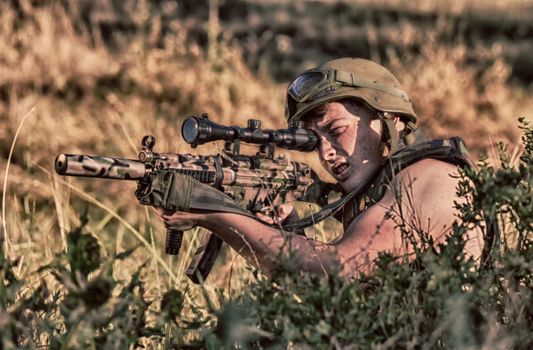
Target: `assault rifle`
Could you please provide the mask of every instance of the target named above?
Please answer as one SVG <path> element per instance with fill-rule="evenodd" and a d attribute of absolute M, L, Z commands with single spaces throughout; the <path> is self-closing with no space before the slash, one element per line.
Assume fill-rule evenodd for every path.
<path fill-rule="evenodd" d="M 229 207 L 235 205 L 252 213 L 260 211 L 266 207 L 274 208 L 287 201 L 301 200 L 323 204 L 327 199 L 327 193 L 333 188 L 328 184 L 321 182 L 315 172 L 305 163 L 288 161 L 284 156 L 275 156 L 274 152 L 276 147 L 307 152 L 313 150 L 318 142 L 317 135 L 300 124 L 285 129 L 265 130 L 260 128 L 261 121 L 249 119 L 247 127 L 229 126 L 220 125 L 210 120 L 206 113 L 200 117 L 191 116 L 184 121 L 181 130 L 183 139 L 194 148 L 198 145 L 219 140 L 225 140 L 223 151 L 216 155 L 200 155 L 169 153 L 158 153 L 153 150 L 156 140 L 153 135 L 146 135 L 142 140 L 142 149 L 138 155 L 138 159 L 132 159 L 74 154 L 59 154 L 55 160 L 55 169 L 58 174 L 63 175 L 121 180 L 134 180 L 138 182 L 135 194 L 139 198 L 146 198 L 145 193 L 149 193 L 153 176 L 159 172 L 182 174 L 222 191 L 234 201 Z M 186 272 L 187 276 L 196 284 L 207 278 L 223 242 L 215 235 L 209 234 L 206 240 L 197 250 Z M 175 230 L 167 230 L 165 252 L 171 255 L 177 255 L 181 245 L 183 232 Z M 240 152 L 241 142 L 261 145 L 256 155 L 245 155 Z M 151 201 L 139 200 L 143 205 L 154 205 Z"/>

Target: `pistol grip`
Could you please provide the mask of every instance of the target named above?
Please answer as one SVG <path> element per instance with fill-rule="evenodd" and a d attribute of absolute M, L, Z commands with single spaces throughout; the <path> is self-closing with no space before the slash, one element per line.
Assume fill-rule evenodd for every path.
<path fill-rule="evenodd" d="M 167 231 L 166 238 L 166 243 L 165 250 L 166 254 L 173 255 L 178 255 L 182 243 L 183 235 L 183 231 L 177 230 L 168 229 Z"/>

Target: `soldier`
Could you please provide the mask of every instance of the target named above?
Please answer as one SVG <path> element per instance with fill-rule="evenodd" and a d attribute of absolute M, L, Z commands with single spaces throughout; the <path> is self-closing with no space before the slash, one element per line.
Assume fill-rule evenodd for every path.
<path fill-rule="evenodd" d="M 331 61 L 301 74 L 290 84 L 287 91 L 285 116 L 289 124 L 304 120 L 306 127 L 315 131 L 320 140 L 317 152 L 322 165 L 336 180 L 346 195 L 352 197 L 344 207 L 342 217 L 344 234 L 332 242 L 326 243 L 287 233 L 240 214 L 213 212 L 176 212 L 168 215 L 159 210 L 162 221 L 167 228 L 185 230 L 198 226 L 208 228 L 251 262 L 267 273 L 272 270 L 280 250 L 291 248 L 301 269 L 321 274 L 336 270 L 347 276 L 353 277 L 372 269 L 372 263 L 379 253 L 409 254 L 410 250 L 402 240 L 400 223 L 412 230 L 418 240 L 420 232 L 426 232 L 437 242 L 443 242 L 457 214 L 453 204 L 462 200 L 456 196 L 457 166 L 468 166 L 465 149 L 460 139 L 455 138 L 426 141 L 416 130 L 416 116 L 409 98 L 396 78 L 382 66 L 371 61 L 357 58 L 344 58 Z M 473 231 L 467 238 L 465 250 L 475 257 L 480 257 L 482 240 Z M 266 223 L 283 222 L 291 212 L 291 207 L 281 206 L 276 218 L 260 216 Z M 291 240 L 290 245 L 285 244 L 287 238 Z"/>

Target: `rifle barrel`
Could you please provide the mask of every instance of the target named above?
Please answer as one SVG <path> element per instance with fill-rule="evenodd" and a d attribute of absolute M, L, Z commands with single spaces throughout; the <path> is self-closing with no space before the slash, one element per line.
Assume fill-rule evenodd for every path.
<path fill-rule="evenodd" d="M 144 163 L 138 160 L 110 157 L 94 156 L 78 154 L 59 154 L 55 159 L 54 166 L 57 174 L 62 175 L 97 178 L 128 180 L 140 180 L 146 173 L 146 167 Z"/>

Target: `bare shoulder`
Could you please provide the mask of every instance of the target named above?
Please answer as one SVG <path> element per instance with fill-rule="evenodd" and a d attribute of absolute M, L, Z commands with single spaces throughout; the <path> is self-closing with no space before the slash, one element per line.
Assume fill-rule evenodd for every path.
<path fill-rule="evenodd" d="M 404 193 L 410 192 L 410 196 L 402 196 L 401 203 L 403 213 L 407 213 L 414 225 L 420 225 L 437 241 L 443 241 L 446 235 L 450 232 L 453 222 L 458 219 L 458 212 L 455 205 L 466 200 L 457 195 L 457 186 L 460 180 L 457 165 L 433 159 L 425 159 L 414 164 L 401 171 L 397 177 L 397 187 L 404 189 Z M 482 233 L 478 230 L 468 231 L 465 237 L 466 241 L 465 251 L 470 255 L 476 258 L 480 257 L 483 244 Z M 394 197 L 397 202 L 397 198 L 389 189 L 388 198 Z"/>
<path fill-rule="evenodd" d="M 366 210 L 354 220 L 346 230 L 344 236 L 336 244 L 341 258 L 349 261 L 363 255 L 369 261 L 381 251 L 386 251 L 403 254 L 411 251 L 412 247 L 407 247 L 403 238 L 401 227 L 411 229 L 415 237 L 419 238 L 421 234 L 429 234 L 435 242 L 443 242 L 449 233 L 458 215 L 454 205 L 461 200 L 456 194 L 456 188 L 459 180 L 457 166 L 449 163 L 432 159 L 425 159 L 410 166 L 398 173 L 380 201 Z M 479 256 L 479 242 L 473 235 L 468 237 L 468 252 L 474 256 Z"/>
<path fill-rule="evenodd" d="M 399 211 L 424 228 L 428 232 L 434 233 L 447 231 L 456 218 L 457 212 L 455 208 L 455 203 L 461 200 L 457 196 L 457 185 L 459 181 L 457 165 L 433 159 L 425 159 L 411 165 L 398 173 L 383 199 L 383 203 L 398 208 Z"/>
<path fill-rule="evenodd" d="M 415 191 L 423 191 L 426 195 L 437 194 L 441 192 L 451 193 L 455 194 L 455 189 L 459 179 L 458 167 L 454 164 L 434 159 L 425 159 L 415 163 L 404 169 L 396 175 L 395 182 L 404 189 L 411 189 Z"/>

